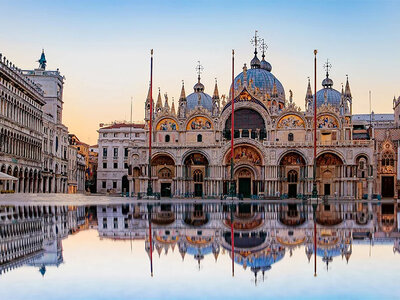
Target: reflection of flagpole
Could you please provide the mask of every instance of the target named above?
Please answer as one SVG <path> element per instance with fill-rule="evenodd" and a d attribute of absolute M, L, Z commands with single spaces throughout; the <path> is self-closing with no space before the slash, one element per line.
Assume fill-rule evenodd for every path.
<path fill-rule="evenodd" d="M 234 220 L 233 215 L 234 204 L 232 202 L 231 207 L 231 249 L 232 267 L 232 277 L 234 277 L 234 228 L 233 224 Z"/>
<path fill-rule="evenodd" d="M 149 247 L 150 255 L 150 263 L 151 277 L 153 277 L 153 266 L 152 251 L 153 253 L 152 244 L 152 237 L 151 216 L 152 206 L 150 205 L 148 205 L 148 209 L 149 231 L 149 237 L 150 249 Z"/>

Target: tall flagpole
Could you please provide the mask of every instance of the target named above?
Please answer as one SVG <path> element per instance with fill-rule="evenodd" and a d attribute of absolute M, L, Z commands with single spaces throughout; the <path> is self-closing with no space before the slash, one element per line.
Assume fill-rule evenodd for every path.
<path fill-rule="evenodd" d="M 150 107 L 149 128 L 149 143 L 148 172 L 149 177 L 148 182 L 147 195 L 150 196 L 153 194 L 151 178 L 151 160 L 152 140 L 152 129 L 153 109 L 152 86 L 153 82 L 153 49 L 151 49 L 151 57 L 150 84 Z"/>
<path fill-rule="evenodd" d="M 232 50 L 232 75 L 231 96 L 231 110 L 232 108 L 231 117 L 231 175 L 230 192 L 232 198 L 234 196 L 236 191 L 235 186 L 233 175 L 234 175 L 234 50 Z"/>
<path fill-rule="evenodd" d="M 314 154 L 313 177 L 313 186 L 312 197 L 318 201 L 318 196 L 316 180 L 316 174 L 317 162 L 316 164 L 317 156 L 317 123 L 317 85 L 317 51 L 315 48 L 314 53 Z M 314 277 L 318 276 L 317 275 L 317 238 L 316 217 L 317 203 L 314 203 L 313 206 L 314 231 Z"/>
<path fill-rule="evenodd" d="M 314 53 L 314 155 L 313 176 L 313 187 L 312 196 L 313 198 L 317 198 L 318 194 L 317 190 L 316 177 L 316 170 L 317 164 L 316 165 L 317 154 L 317 69 L 316 71 L 317 65 L 317 51 L 315 48 Z"/>

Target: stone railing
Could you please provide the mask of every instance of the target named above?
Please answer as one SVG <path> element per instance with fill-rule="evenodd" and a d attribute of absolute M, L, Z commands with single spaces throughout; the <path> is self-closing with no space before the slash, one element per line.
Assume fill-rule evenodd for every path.
<path fill-rule="evenodd" d="M 22 70 L 18 68 L 12 63 L 8 60 L 0 53 L 0 69 L 6 74 L 12 78 L 17 81 L 33 94 L 38 94 L 38 95 L 43 97 L 44 93 L 39 86 L 30 79 L 23 74 Z"/>

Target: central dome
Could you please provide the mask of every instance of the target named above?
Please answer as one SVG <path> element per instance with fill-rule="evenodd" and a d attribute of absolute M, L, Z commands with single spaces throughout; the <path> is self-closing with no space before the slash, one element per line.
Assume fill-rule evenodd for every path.
<path fill-rule="evenodd" d="M 270 97 L 273 92 L 274 81 L 275 82 L 278 96 L 278 100 L 283 103 L 285 102 L 285 92 L 283 86 L 279 80 L 270 72 L 265 69 L 257 68 L 253 68 L 246 71 L 247 76 L 246 77 L 247 85 L 255 89 L 259 89 L 263 97 L 267 98 L 267 93 Z M 234 80 L 234 84 L 235 92 L 238 92 L 239 86 L 244 84 L 244 72 L 241 72 Z"/>

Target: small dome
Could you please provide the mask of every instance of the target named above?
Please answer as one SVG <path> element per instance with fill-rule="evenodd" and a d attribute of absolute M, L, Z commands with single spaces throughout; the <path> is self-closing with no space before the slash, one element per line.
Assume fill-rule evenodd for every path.
<path fill-rule="evenodd" d="M 260 64 L 260 68 L 265 70 L 269 72 L 271 72 L 272 68 L 271 64 L 263 59 L 262 59 Z"/>
<path fill-rule="evenodd" d="M 252 59 L 250 64 L 252 69 L 256 68 L 260 68 L 260 63 L 261 65 L 260 61 L 257 56 L 257 53 L 255 53 L 255 55 L 253 59 Z"/>
<path fill-rule="evenodd" d="M 204 86 L 200 81 L 200 79 L 194 86 L 194 91 L 197 92 L 204 92 Z"/>
<path fill-rule="evenodd" d="M 322 82 L 322 86 L 327 87 L 332 87 L 333 85 L 333 80 L 328 77 L 326 77 Z"/>
<path fill-rule="evenodd" d="M 192 110 L 196 108 L 199 104 L 199 99 L 200 101 L 200 106 L 201 106 L 210 111 L 212 111 L 212 97 L 209 95 L 203 92 L 194 92 L 186 97 L 187 101 L 187 108 L 188 110 Z M 203 85 L 203 89 L 204 91 L 204 87 Z"/>

